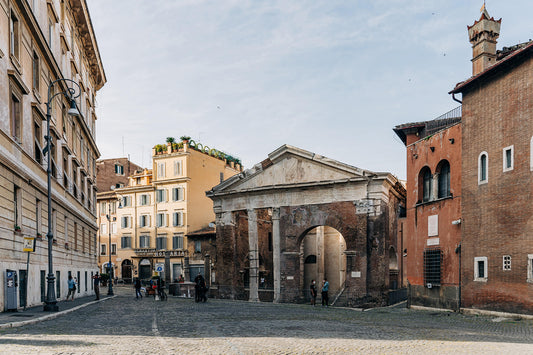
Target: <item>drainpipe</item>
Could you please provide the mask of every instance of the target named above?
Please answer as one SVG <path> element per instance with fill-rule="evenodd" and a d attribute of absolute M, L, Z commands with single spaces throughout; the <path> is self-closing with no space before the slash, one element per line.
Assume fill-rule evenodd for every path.
<path fill-rule="evenodd" d="M 460 312 L 461 308 L 461 302 L 462 298 L 461 291 L 462 284 L 461 271 L 461 243 L 459 243 L 455 250 L 455 253 L 457 253 L 459 257 L 459 279 L 458 298 L 458 307 L 457 311 Z"/>
<path fill-rule="evenodd" d="M 461 104 L 462 104 L 462 101 L 456 98 L 455 97 L 455 93 L 452 93 L 452 99 L 457 102 Z"/>

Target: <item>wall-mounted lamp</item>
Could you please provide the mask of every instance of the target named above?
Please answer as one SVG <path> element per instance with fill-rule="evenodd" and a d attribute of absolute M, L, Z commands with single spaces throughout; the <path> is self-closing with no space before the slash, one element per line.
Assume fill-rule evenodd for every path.
<path fill-rule="evenodd" d="M 450 138 L 449 140 L 451 144 L 454 144 L 455 140 L 454 138 Z"/>
<path fill-rule="evenodd" d="M 451 222 L 453 226 L 454 225 L 458 225 L 461 224 L 462 220 L 461 222 L 461 219 L 456 219 L 458 220 L 455 220 Z"/>
<path fill-rule="evenodd" d="M 435 147 L 433 146 L 431 146 L 430 149 L 433 153 L 435 151 Z"/>

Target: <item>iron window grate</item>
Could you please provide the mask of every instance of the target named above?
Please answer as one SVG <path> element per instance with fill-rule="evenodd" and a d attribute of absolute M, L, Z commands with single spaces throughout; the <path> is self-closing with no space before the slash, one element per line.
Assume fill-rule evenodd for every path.
<path fill-rule="evenodd" d="M 426 286 L 430 287 L 435 286 L 439 286 L 441 283 L 441 274 L 443 254 L 441 250 L 437 248 L 433 249 L 426 249 L 424 252 L 424 282 Z"/>

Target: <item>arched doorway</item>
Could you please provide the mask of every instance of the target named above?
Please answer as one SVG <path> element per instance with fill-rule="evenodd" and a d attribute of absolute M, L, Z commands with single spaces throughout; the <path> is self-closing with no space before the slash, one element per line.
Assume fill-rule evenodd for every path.
<path fill-rule="evenodd" d="M 139 263 L 139 278 L 142 279 L 150 279 L 152 275 L 152 268 L 151 263 L 149 259 L 142 259 Z"/>
<path fill-rule="evenodd" d="M 131 260 L 127 259 L 125 259 L 122 263 L 121 267 L 121 271 L 122 279 L 125 283 L 131 283 L 132 281 L 132 270 L 133 264 Z"/>
<path fill-rule="evenodd" d="M 340 232 L 333 228 L 328 226 L 318 226 L 308 231 L 301 241 L 300 247 L 301 253 L 301 269 L 303 284 L 304 295 L 309 298 L 309 286 L 312 280 L 316 280 L 317 286 L 320 292 L 321 282 L 326 277 L 330 285 L 330 297 L 332 297 L 343 287 L 346 277 L 346 258 L 345 254 L 346 248 L 346 244 L 344 238 Z"/>

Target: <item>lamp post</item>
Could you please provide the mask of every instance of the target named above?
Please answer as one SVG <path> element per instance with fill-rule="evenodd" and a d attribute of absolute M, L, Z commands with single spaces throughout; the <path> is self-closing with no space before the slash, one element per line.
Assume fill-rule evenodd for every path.
<path fill-rule="evenodd" d="M 109 224 L 108 232 L 109 236 L 109 251 L 108 272 L 108 279 L 109 277 L 108 284 L 108 291 L 107 295 L 111 296 L 114 295 L 113 289 L 112 286 L 112 269 L 111 256 L 112 252 L 111 243 L 111 199 L 109 202 L 109 213 L 107 217 Z"/>
<path fill-rule="evenodd" d="M 47 110 L 46 116 L 47 124 L 47 134 L 45 138 L 47 143 L 46 147 L 43 149 L 43 153 L 47 153 L 47 189 L 48 211 L 48 230 L 47 234 L 48 242 L 48 265 L 47 288 L 47 293 L 44 307 L 44 311 L 52 311 L 54 312 L 59 310 L 55 293 L 55 287 L 54 283 L 55 279 L 53 268 L 53 260 L 52 256 L 53 242 L 52 217 L 52 212 L 51 171 L 51 155 L 52 141 L 50 133 L 51 108 L 52 100 L 59 95 L 64 95 L 70 102 L 70 107 L 68 114 L 72 116 L 79 116 L 80 114 L 76 107 L 75 99 L 80 95 L 81 91 L 79 86 L 75 81 L 68 79 L 62 78 L 56 80 L 49 84 L 48 89 L 48 99 L 46 104 Z M 76 95 L 76 90 L 73 88 L 69 88 L 65 91 L 59 92 L 50 97 L 52 87 L 56 82 L 72 82 L 78 89 Z"/>
<path fill-rule="evenodd" d="M 109 252 L 108 271 L 108 275 L 109 279 L 108 286 L 108 291 L 107 295 L 111 296 L 114 295 L 112 284 L 113 280 L 112 275 L 112 270 L 113 270 L 112 266 L 111 257 L 112 253 L 111 240 L 111 199 L 109 202 L 109 213 L 107 217 L 109 224 L 109 229 L 108 233 L 109 237 Z M 120 202 L 122 198 L 121 196 L 117 194 L 116 198 L 119 203 L 118 209 L 122 207 Z M 116 214 L 116 209 L 115 212 Z"/>

